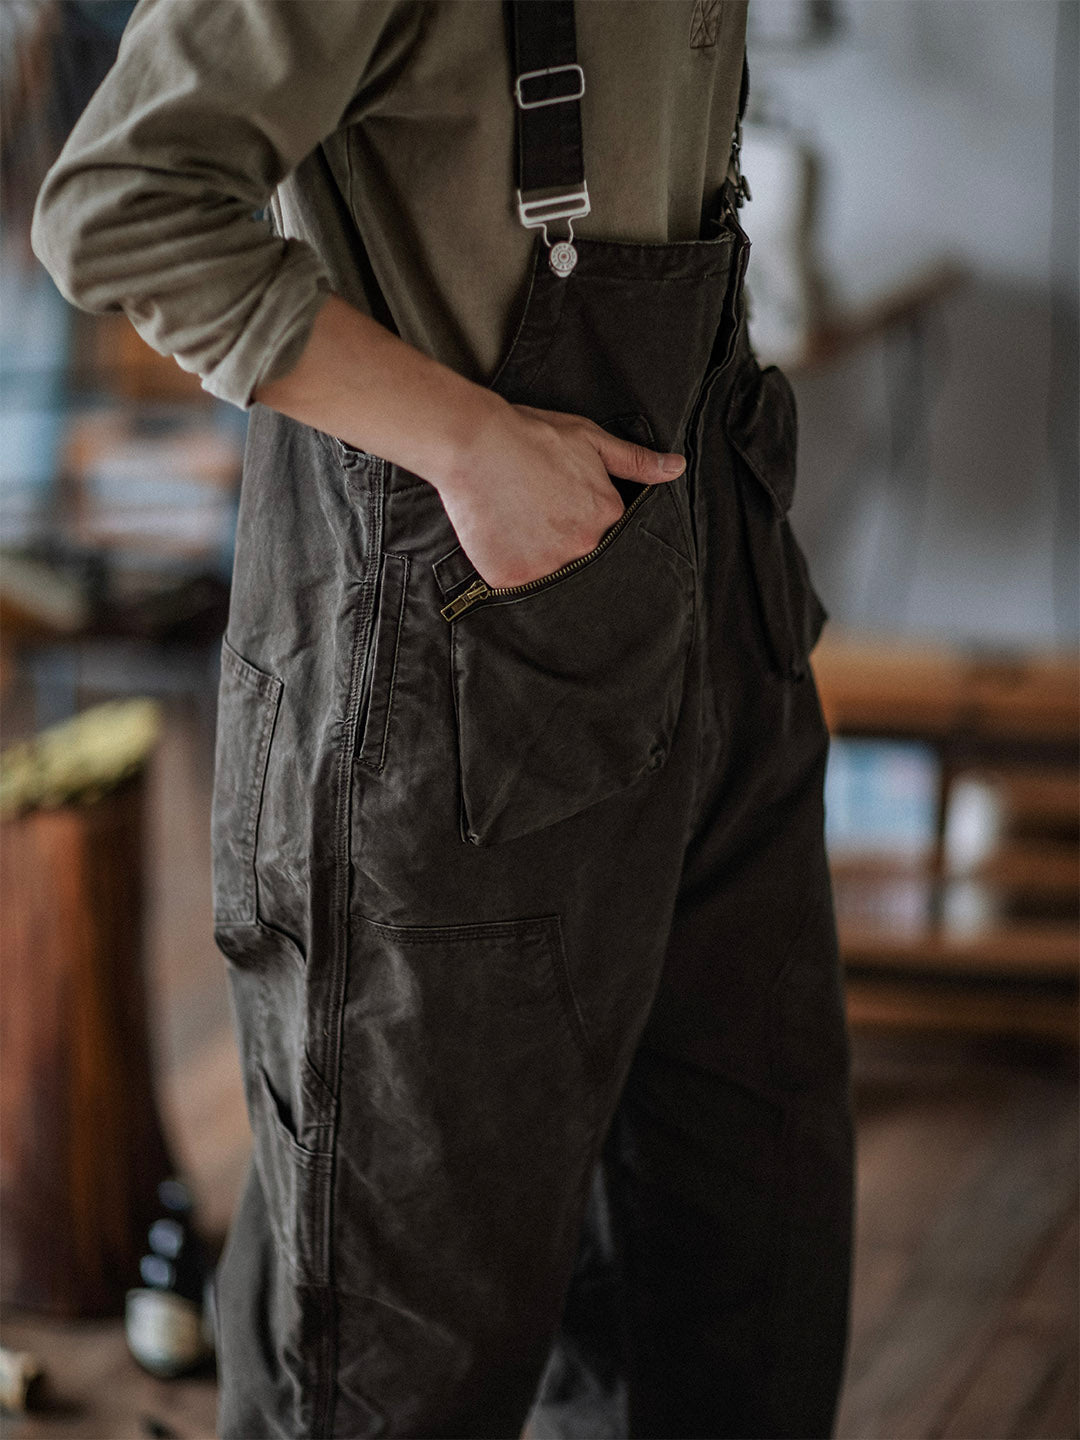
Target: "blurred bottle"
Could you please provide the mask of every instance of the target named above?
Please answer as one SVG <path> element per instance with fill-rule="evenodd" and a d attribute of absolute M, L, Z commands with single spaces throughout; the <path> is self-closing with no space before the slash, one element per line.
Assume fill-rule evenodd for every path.
<path fill-rule="evenodd" d="M 205 1251 L 193 1221 L 193 1198 L 187 1184 L 173 1176 L 158 1184 L 157 1193 L 163 1212 L 148 1229 L 148 1249 L 139 1261 L 140 1283 L 126 1291 L 125 1328 L 129 1349 L 138 1363 L 149 1372 L 164 1379 L 179 1376 L 199 1366 L 213 1351 L 213 1285 Z"/>

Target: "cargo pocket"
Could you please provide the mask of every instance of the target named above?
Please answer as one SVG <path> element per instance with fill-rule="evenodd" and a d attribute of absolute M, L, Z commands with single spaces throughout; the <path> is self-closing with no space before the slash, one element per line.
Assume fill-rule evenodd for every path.
<path fill-rule="evenodd" d="M 289 1107 L 276 1092 L 261 1061 L 255 1059 L 248 1087 L 248 1107 L 254 1138 L 253 1157 L 266 1204 L 269 1222 L 281 1257 L 301 1283 L 324 1284 L 328 1277 L 328 1216 L 332 1150 L 313 1149 L 300 1143 Z"/>
<path fill-rule="evenodd" d="M 509 841 L 567 818 L 627 788 L 666 762 L 680 711 L 687 657 L 693 629 L 696 575 L 675 496 L 669 486 L 621 486 L 627 508 L 592 551 L 550 575 L 521 586 L 491 588 L 478 578 L 460 551 L 435 565 L 435 574 L 445 594 L 456 591 L 441 612 L 451 626 L 451 661 L 458 744 L 462 837 L 474 845 Z M 465 565 L 465 579 L 454 582 L 454 559 Z"/>
<path fill-rule="evenodd" d="M 772 663 L 781 676 L 799 678 L 806 674 L 810 654 L 829 615 L 811 581 L 805 556 L 791 528 L 789 513 L 795 494 L 797 443 L 797 417 L 795 397 L 788 379 L 776 365 L 761 368 L 753 355 L 735 380 L 725 417 L 726 434 L 748 482 L 740 486 L 740 497 L 765 636 Z"/>
<path fill-rule="evenodd" d="M 237 652 L 227 638 L 222 639 L 211 819 L 213 908 L 215 926 L 250 925 L 257 923 L 256 842 L 268 757 L 283 686 L 283 680 L 256 667 Z"/>

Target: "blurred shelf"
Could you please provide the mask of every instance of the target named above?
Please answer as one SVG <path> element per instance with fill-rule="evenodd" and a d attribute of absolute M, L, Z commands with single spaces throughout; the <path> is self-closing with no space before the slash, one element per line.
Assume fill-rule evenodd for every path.
<path fill-rule="evenodd" d="M 886 930 L 841 923 L 841 945 L 846 964 L 852 967 L 886 967 L 890 969 L 944 975 L 961 973 L 977 977 L 993 975 L 1038 976 L 1070 981 L 1076 977 L 1080 954 L 1080 940 L 1075 923 L 1009 923 L 968 934 L 942 926 L 927 925 L 910 931 L 898 926 Z"/>
<path fill-rule="evenodd" d="M 922 784 L 937 797 L 924 805 L 927 830 L 890 852 L 867 833 L 860 849 L 858 829 L 829 853 L 852 1022 L 865 1027 L 1017 1032 L 1077 1044 L 1080 961 L 1080 657 L 1072 652 L 991 650 L 833 631 L 814 649 L 813 667 L 830 733 L 851 743 L 882 742 L 892 758 L 891 780 L 897 782 L 896 742 L 914 743 L 935 760 Z M 874 799 L 872 757 L 862 750 L 858 778 Z M 906 795 L 881 789 L 882 802 L 902 805 Z M 875 816 L 863 793 L 861 814 L 867 827 Z"/>
<path fill-rule="evenodd" d="M 952 988 L 937 982 L 920 986 L 909 977 L 896 981 L 876 976 L 848 975 L 845 986 L 849 1024 L 857 1030 L 944 1032 L 1023 1036 L 1073 1047 L 1076 1043 L 1080 1014 L 1076 994 L 1041 993 L 1036 990 L 1013 989 L 1001 991 L 963 987 Z"/>
<path fill-rule="evenodd" d="M 1013 840 L 980 862 L 962 866 L 943 863 L 940 876 L 933 857 L 891 857 L 881 854 L 842 855 L 833 858 L 831 866 L 834 880 L 853 885 L 860 882 L 870 887 L 879 882 L 919 879 L 935 883 L 939 893 L 951 885 L 978 883 L 1000 901 L 1015 895 L 1054 899 L 1076 896 L 1080 882 L 1080 867 L 1075 846 L 1066 843 L 1035 840 Z"/>
<path fill-rule="evenodd" d="M 836 733 L 911 736 L 933 740 L 961 733 L 1053 743 L 1072 741 L 1080 732 L 1080 662 L 1074 653 L 1005 651 L 994 653 L 880 635 L 859 636 L 850 632 L 825 633 L 814 652 L 813 665 L 829 727 Z"/>

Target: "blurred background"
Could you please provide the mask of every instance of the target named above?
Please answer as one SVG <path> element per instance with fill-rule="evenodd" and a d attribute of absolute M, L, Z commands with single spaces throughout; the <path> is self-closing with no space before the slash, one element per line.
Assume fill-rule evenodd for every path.
<path fill-rule="evenodd" d="M 752 335 L 762 360 L 784 366 L 800 406 L 799 480 L 792 521 L 831 619 L 812 659 L 831 733 L 827 823 L 854 1046 L 859 1145 L 856 1280 L 840 1438 L 1077 1436 L 1077 967 L 1080 926 L 1078 487 L 1078 2 L 1063 0 L 750 0 L 751 103 L 743 133 Z M 0 1395 L 10 1436 L 212 1436 L 216 1401 L 207 1285 L 251 1148 L 221 959 L 211 937 L 209 814 L 218 646 L 224 625 L 246 416 L 144 345 L 122 314 L 92 316 L 69 308 L 29 250 L 29 214 L 42 176 L 114 56 L 130 0 L 3 0 L 0 4 L 0 914 Z"/>

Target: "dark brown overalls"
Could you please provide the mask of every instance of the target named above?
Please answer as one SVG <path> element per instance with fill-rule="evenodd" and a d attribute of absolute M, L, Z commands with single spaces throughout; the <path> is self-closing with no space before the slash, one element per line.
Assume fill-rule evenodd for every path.
<path fill-rule="evenodd" d="M 758 364 L 747 342 L 742 282 L 748 247 L 725 184 L 697 242 L 649 244 L 577 239 L 575 262 L 537 235 L 524 314 L 492 386 L 510 401 L 585 415 L 616 434 L 688 456 L 684 476 L 653 488 L 620 483 L 627 509 L 590 554 L 532 585 L 488 591 L 458 543 L 436 489 L 419 477 L 262 406 L 253 408 L 244 468 L 231 610 L 222 656 L 213 818 L 215 935 L 226 958 L 255 1151 L 217 1276 L 221 1437 L 517 1436 L 534 1401 L 534 1436 L 810 1437 L 830 1434 L 846 1346 L 853 1202 L 849 1056 L 822 818 L 827 733 L 807 656 L 826 618 L 787 520 L 795 482 L 796 416 L 787 378 Z M 526 203 L 582 188 L 579 103 L 534 104 L 578 87 L 570 0 L 518 0 L 515 72 L 548 71 L 521 83 L 519 176 Z"/>

